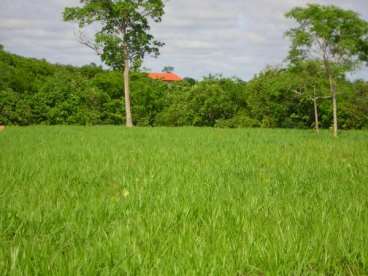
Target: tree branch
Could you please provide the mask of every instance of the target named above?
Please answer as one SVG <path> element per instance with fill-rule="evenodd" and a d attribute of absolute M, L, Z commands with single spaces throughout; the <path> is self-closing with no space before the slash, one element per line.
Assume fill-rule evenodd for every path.
<path fill-rule="evenodd" d="M 85 46 L 86 46 L 92 50 L 98 54 L 96 55 L 102 55 L 103 51 L 102 50 L 98 45 L 98 44 L 93 41 L 94 40 L 88 38 L 86 34 L 80 30 L 79 31 L 77 35 L 75 32 L 75 36 L 76 36 L 79 43 Z"/>

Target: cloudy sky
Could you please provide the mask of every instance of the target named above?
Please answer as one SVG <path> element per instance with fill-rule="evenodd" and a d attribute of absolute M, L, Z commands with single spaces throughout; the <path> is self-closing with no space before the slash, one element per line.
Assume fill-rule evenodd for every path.
<path fill-rule="evenodd" d="M 161 55 L 158 59 L 147 58 L 144 65 L 154 71 L 159 71 L 166 65 L 174 66 L 180 75 L 199 78 L 210 73 L 222 73 L 226 76 L 236 76 L 246 80 L 250 78 L 268 65 L 276 65 L 282 63 L 287 53 L 289 43 L 283 34 L 290 27 L 290 23 L 282 16 L 292 7 L 309 3 L 333 4 L 359 12 L 364 18 L 368 19 L 368 0 L 226 0 L 170 0 L 167 5 L 163 23 L 153 26 L 152 31 L 158 38 L 167 44 L 161 51 Z M 21 55 L 39 58 L 45 58 L 52 62 L 77 65 L 87 64 L 92 62 L 100 63 L 94 52 L 77 43 L 76 34 L 77 26 L 62 21 L 62 12 L 64 7 L 76 5 L 79 0 L 0 0 L 0 44 L 4 45 L 7 50 Z M 363 69 L 354 76 L 368 79 L 368 69 Z"/>

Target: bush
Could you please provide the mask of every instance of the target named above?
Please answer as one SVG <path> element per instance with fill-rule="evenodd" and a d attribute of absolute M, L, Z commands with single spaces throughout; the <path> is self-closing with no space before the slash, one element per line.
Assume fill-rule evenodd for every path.
<path fill-rule="evenodd" d="M 229 119 L 222 120 L 218 120 L 216 123 L 216 127 L 223 128 L 249 128 L 260 127 L 261 123 L 255 119 L 250 117 L 246 112 L 242 111 L 240 111 L 233 117 Z"/>
<path fill-rule="evenodd" d="M 201 126 L 230 128 L 249 127 L 276 128 L 309 128 L 314 126 L 314 110 L 312 101 L 306 97 L 299 97 L 293 92 L 304 88 L 311 82 L 319 84 L 318 89 L 321 94 L 329 93 L 327 84 L 323 76 L 310 76 L 305 84 L 305 76 L 294 68 L 269 68 L 247 83 L 237 79 L 229 79 L 218 76 L 210 76 L 199 82 L 189 78 L 181 82 L 172 84 L 151 80 L 141 73 L 131 73 L 131 87 L 132 109 L 134 123 L 139 126 Z M 105 70 L 93 64 L 78 68 L 70 66 L 53 65 L 43 61 L 15 56 L 0 49 L 0 124 L 13 125 L 48 124 L 77 124 L 84 125 L 107 124 L 123 124 L 125 120 L 125 110 L 123 84 L 121 72 Z M 368 128 L 368 84 L 364 81 L 351 82 L 341 78 L 338 85 L 339 89 L 339 124 L 343 129 Z M 329 128 L 332 120 L 330 100 L 320 100 L 319 105 L 321 127 Z"/>

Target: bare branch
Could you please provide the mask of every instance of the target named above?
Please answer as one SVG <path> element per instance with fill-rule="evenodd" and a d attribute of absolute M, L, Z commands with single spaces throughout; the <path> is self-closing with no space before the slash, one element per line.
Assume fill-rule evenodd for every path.
<path fill-rule="evenodd" d="M 102 50 L 96 42 L 93 41 L 95 40 L 88 38 L 88 37 L 83 31 L 79 29 L 78 33 L 74 32 L 75 37 L 76 36 L 79 43 L 89 48 L 95 52 L 96 52 L 97 55 L 102 55 L 103 51 Z"/>
<path fill-rule="evenodd" d="M 320 97 L 315 97 L 315 99 L 330 99 L 333 97 L 329 96 L 318 96 Z"/>
<path fill-rule="evenodd" d="M 300 96 L 303 96 L 303 93 L 302 93 L 297 90 L 293 90 L 294 93 Z"/>

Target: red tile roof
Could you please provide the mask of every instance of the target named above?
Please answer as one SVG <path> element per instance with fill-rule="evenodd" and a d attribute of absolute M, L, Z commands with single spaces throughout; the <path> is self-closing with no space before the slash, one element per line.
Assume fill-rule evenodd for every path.
<path fill-rule="evenodd" d="M 150 73 L 149 72 L 148 77 L 152 79 L 166 81 L 170 82 L 181 81 L 184 79 L 182 78 L 176 74 L 171 72 L 169 73 Z"/>

